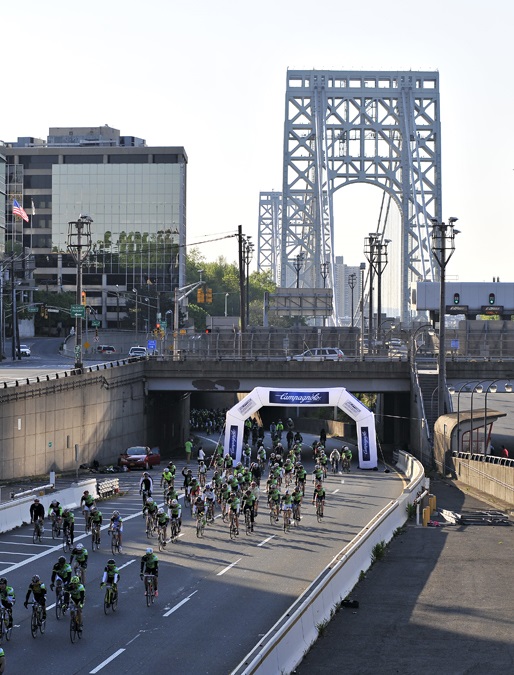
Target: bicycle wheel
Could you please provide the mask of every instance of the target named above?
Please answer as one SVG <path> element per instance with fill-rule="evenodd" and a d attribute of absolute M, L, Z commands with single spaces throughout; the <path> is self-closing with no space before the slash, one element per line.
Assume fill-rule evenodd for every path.
<path fill-rule="evenodd" d="M 231 539 L 235 539 L 237 536 L 237 530 L 235 520 L 235 518 L 232 518 L 230 524 L 230 537 Z"/>
<path fill-rule="evenodd" d="M 43 616 L 42 609 L 38 610 L 38 617 L 39 629 L 41 634 L 44 634 L 46 629 L 46 618 L 44 619 L 41 617 Z"/>
<path fill-rule="evenodd" d="M 274 524 L 275 520 L 274 509 L 271 507 L 269 512 L 270 524 Z"/>
<path fill-rule="evenodd" d="M 149 608 L 153 601 L 152 597 L 153 591 L 153 582 L 152 580 L 148 580 L 146 584 L 146 603 Z"/>
<path fill-rule="evenodd" d="M 322 522 L 323 516 L 323 507 L 321 503 L 320 502 L 317 506 L 316 511 L 317 520 L 318 522 Z"/>
<path fill-rule="evenodd" d="M 52 524 L 52 539 L 56 539 L 57 535 L 57 527 L 55 522 L 53 523 Z"/>
<path fill-rule="evenodd" d="M 61 620 L 59 619 L 64 615 L 63 608 L 63 597 L 62 593 L 58 593 L 56 596 L 55 611 L 57 620 Z"/>
<path fill-rule="evenodd" d="M 31 633 L 33 638 L 37 638 L 38 628 L 38 615 L 37 608 L 33 607 L 31 619 Z"/>
<path fill-rule="evenodd" d="M 75 613 L 73 610 L 70 615 L 70 639 L 73 644 L 76 641 L 78 637 L 78 633 L 76 620 Z"/>
<path fill-rule="evenodd" d="M 251 534 L 251 519 L 249 510 L 245 510 L 245 523 L 246 533 L 247 535 Z"/>
<path fill-rule="evenodd" d="M 64 532 L 63 535 L 63 550 L 64 552 L 71 551 L 71 545 L 70 538 L 68 534 L 68 532 Z"/>

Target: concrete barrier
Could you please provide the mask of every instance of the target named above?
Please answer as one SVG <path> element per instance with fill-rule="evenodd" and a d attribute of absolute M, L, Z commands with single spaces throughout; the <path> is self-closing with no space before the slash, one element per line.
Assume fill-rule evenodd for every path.
<path fill-rule="evenodd" d="M 72 509 L 78 508 L 83 492 L 87 489 L 97 500 L 98 496 L 96 479 L 88 479 L 78 483 L 74 483 L 71 487 L 38 497 L 45 509 L 45 513 L 48 513 L 52 501 L 55 500 L 59 501 L 62 507 Z M 0 505 L 0 533 L 7 532 L 30 522 L 30 506 L 33 502 L 35 495 L 23 497 Z"/>
<path fill-rule="evenodd" d="M 336 606 L 349 595 L 359 580 L 360 574 L 371 566 L 372 552 L 375 545 L 384 542 L 389 542 L 397 529 L 405 524 L 407 517 L 407 504 L 414 503 L 416 492 L 424 480 L 424 470 L 422 464 L 408 453 L 401 451 L 400 461 L 405 468 L 402 472 L 409 476 L 409 483 L 399 498 L 392 502 L 371 520 L 358 534 L 329 564 L 300 597 L 268 632 L 260 642 L 234 670 L 231 675 L 273 675 L 293 672 L 304 656 L 318 637 L 318 626 L 329 620 Z"/>

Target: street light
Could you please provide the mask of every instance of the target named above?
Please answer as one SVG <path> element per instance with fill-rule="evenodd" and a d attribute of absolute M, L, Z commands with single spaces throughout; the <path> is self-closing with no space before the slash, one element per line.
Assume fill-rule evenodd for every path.
<path fill-rule="evenodd" d="M 444 412 L 444 389 L 446 378 L 445 327 L 445 312 L 446 314 L 445 291 L 446 267 L 455 250 L 455 235 L 460 232 L 453 227 L 458 218 L 450 217 L 447 224 L 443 222 L 438 222 L 437 218 L 431 218 L 432 228 L 431 249 L 440 269 L 440 293 L 439 316 L 439 344 L 438 367 L 439 394 L 438 399 L 438 415 L 441 416 Z"/>
<path fill-rule="evenodd" d="M 249 269 L 250 263 L 253 258 L 254 246 L 253 242 L 250 241 L 252 235 L 247 235 L 243 242 L 243 257 L 246 267 L 246 324 L 248 327 L 249 321 L 249 286 L 250 288 L 249 279 Z"/>
<path fill-rule="evenodd" d="M 76 305 L 82 305 L 82 265 L 90 250 L 91 246 L 91 225 L 93 221 L 88 215 L 80 215 L 77 221 L 72 221 L 68 222 L 68 243 L 67 247 L 76 262 L 77 268 L 76 299 Z M 82 368 L 82 316 L 75 316 L 75 368 Z"/>
<path fill-rule="evenodd" d="M 411 358 L 414 363 L 418 347 L 416 341 L 416 337 L 422 330 L 426 329 L 427 334 L 431 336 L 435 334 L 432 324 L 427 323 L 418 327 L 414 332 L 411 337 Z"/>
<path fill-rule="evenodd" d="M 136 288 L 133 288 L 132 291 L 135 295 L 135 332 L 136 344 L 138 341 L 138 292 Z"/>
<path fill-rule="evenodd" d="M 347 283 L 351 290 L 351 328 L 355 327 L 354 326 L 354 289 L 356 285 L 356 280 L 357 276 L 356 273 L 351 273 L 348 277 Z"/>
<path fill-rule="evenodd" d="M 228 305 L 227 307 L 229 294 L 228 292 L 226 293 L 225 294 L 225 303 L 224 316 L 227 317 L 228 315 Z"/>
<path fill-rule="evenodd" d="M 360 305 L 361 321 L 361 326 L 360 355 L 363 359 L 364 349 L 365 322 L 364 319 L 365 310 L 364 303 L 364 274 L 366 267 L 366 263 L 362 262 L 360 263 L 361 285 Z M 369 349 L 369 343 L 368 345 L 368 351 Z"/>
<path fill-rule="evenodd" d="M 299 282 L 300 272 L 303 266 L 304 258 L 304 254 L 305 253 L 301 252 L 296 257 L 293 263 L 294 268 L 296 272 L 296 288 L 299 288 Z"/>

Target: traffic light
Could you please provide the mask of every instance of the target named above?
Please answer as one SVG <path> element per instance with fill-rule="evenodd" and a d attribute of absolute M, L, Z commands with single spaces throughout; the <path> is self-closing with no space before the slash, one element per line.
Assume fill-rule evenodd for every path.
<path fill-rule="evenodd" d="M 197 303 L 205 303 L 205 296 L 204 289 L 200 287 L 200 288 L 197 289 Z"/>
<path fill-rule="evenodd" d="M 458 293 L 454 293 L 453 302 L 454 305 L 459 305 L 460 303 L 460 294 Z"/>
<path fill-rule="evenodd" d="M 161 326 L 159 322 L 157 322 L 156 325 L 156 330 L 160 332 L 160 330 Z"/>
<path fill-rule="evenodd" d="M 84 306 L 86 306 L 86 293 L 87 292 L 83 291 L 81 293 L 81 304 Z"/>
<path fill-rule="evenodd" d="M 208 328 L 206 328 L 205 331 L 206 334 L 210 334 L 212 331 L 212 329 Z"/>
<path fill-rule="evenodd" d="M 205 295 L 205 301 L 207 304 L 211 304 L 213 301 L 213 295 L 212 288 L 206 288 Z"/>
<path fill-rule="evenodd" d="M 489 305 L 495 305 L 495 295 L 494 293 L 490 293 L 489 296 Z"/>
<path fill-rule="evenodd" d="M 98 328 L 95 328 L 95 338 L 98 338 Z"/>

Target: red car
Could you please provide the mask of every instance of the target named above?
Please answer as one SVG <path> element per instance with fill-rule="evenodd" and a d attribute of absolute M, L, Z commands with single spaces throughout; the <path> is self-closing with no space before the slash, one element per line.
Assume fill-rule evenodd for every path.
<path fill-rule="evenodd" d="M 129 469 L 138 468 L 145 469 L 149 469 L 154 466 L 160 465 L 161 462 L 160 451 L 158 447 L 150 448 L 147 446 L 131 446 L 125 450 L 125 452 L 120 455 L 118 463 L 121 467 L 125 466 Z"/>

